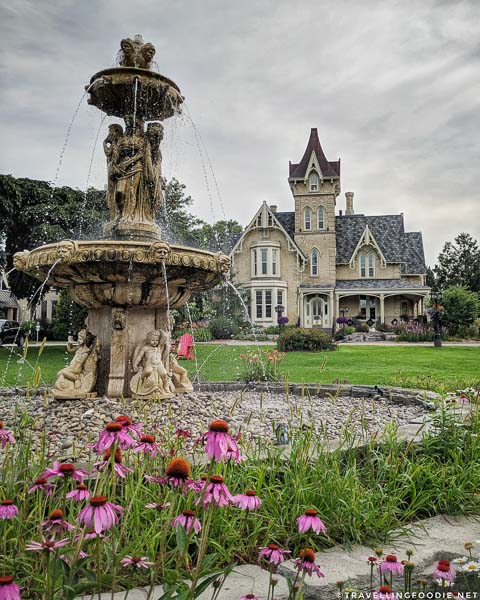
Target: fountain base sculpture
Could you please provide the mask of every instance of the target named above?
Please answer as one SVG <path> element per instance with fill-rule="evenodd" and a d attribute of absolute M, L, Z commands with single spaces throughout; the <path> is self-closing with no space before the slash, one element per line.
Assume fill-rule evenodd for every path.
<path fill-rule="evenodd" d="M 220 283 L 231 266 L 228 256 L 161 242 L 157 216 L 166 201 L 163 195 L 164 181 L 161 173 L 162 157 L 163 121 L 179 112 L 183 98 L 177 85 L 170 79 L 152 70 L 155 48 L 138 36 L 122 40 L 117 67 L 95 73 L 86 89 L 90 95 L 88 102 L 106 113 L 123 119 L 125 125 L 110 124 L 103 146 L 107 162 L 106 202 L 111 220 L 103 226 L 104 240 L 94 241 L 65 240 L 15 254 L 14 267 L 57 288 L 66 288 L 77 303 L 88 308 L 86 330 L 79 333 L 79 345 L 71 364 L 59 373 L 53 391 L 54 397 L 60 399 L 82 398 L 95 393 L 115 398 L 137 397 L 163 399 L 193 390 L 187 371 L 179 365 L 171 349 L 169 311 L 183 306 L 193 292 L 209 289 Z"/>

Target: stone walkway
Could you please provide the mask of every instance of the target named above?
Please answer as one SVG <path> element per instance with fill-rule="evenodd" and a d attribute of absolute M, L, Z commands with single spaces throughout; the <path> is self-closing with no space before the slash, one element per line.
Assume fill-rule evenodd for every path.
<path fill-rule="evenodd" d="M 392 532 L 392 539 L 398 538 L 402 541 L 383 546 L 385 553 L 396 553 L 400 561 L 406 558 L 405 550 L 410 549 L 414 551 L 412 559 L 416 566 L 416 572 L 428 578 L 433 572 L 433 564 L 441 558 L 451 559 L 465 555 L 464 542 L 480 539 L 480 519 L 476 517 L 457 517 L 441 515 L 413 524 L 407 528 L 409 539 L 403 531 Z M 356 545 L 348 549 L 338 546 L 316 554 L 316 561 L 325 574 L 325 578 L 307 577 L 303 600 L 332 600 L 338 596 L 336 581 L 345 581 L 357 591 L 367 591 L 369 584 L 369 569 L 366 558 L 372 554 L 372 549 L 366 546 Z M 269 573 L 255 565 L 244 565 L 235 568 L 226 580 L 217 600 L 236 600 L 246 594 L 254 594 L 264 599 L 267 597 Z M 295 576 L 293 561 L 287 561 L 279 567 L 278 583 L 275 596 L 279 600 L 286 600 L 288 596 L 288 587 L 284 577 L 291 578 Z M 128 600 L 147 600 L 147 590 L 137 588 L 128 592 Z M 210 600 L 212 593 L 211 589 L 200 595 L 199 600 Z M 162 593 L 162 587 L 157 585 L 152 600 L 156 600 Z M 126 592 L 119 592 L 114 595 L 114 600 L 124 600 Z M 111 600 L 111 593 L 101 595 L 102 600 Z M 82 596 L 75 600 L 88 600 L 91 596 Z"/>

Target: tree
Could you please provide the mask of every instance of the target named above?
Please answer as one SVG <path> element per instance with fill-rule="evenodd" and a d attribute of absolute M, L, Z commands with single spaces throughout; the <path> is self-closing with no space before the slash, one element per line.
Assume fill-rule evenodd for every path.
<path fill-rule="evenodd" d="M 447 326 L 452 335 L 458 334 L 462 328 L 467 328 L 473 324 L 476 319 L 480 316 L 480 300 L 477 294 L 466 289 L 460 286 L 453 286 L 448 288 L 444 291 L 442 303 L 443 307 L 443 313 L 441 317 L 442 324 Z"/>
<path fill-rule="evenodd" d="M 162 231 L 163 236 L 166 241 L 188 245 L 193 245 L 195 238 L 194 229 L 205 224 L 202 220 L 189 213 L 187 209 L 192 205 L 193 201 L 190 195 L 185 195 L 186 186 L 173 177 L 166 185 L 164 192 L 165 198 L 164 206 L 158 217 L 158 221 Z"/>
<path fill-rule="evenodd" d="M 480 293 L 480 250 L 478 242 L 469 233 L 461 233 L 455 238 L 454 242 L 446 242 L 442 251 L 439 255 L 437 264 L 434 268 L 434 272 L 439 286 L 442 290 L 452 286 L 461 286 L 471 291 Z"/>
<path fill-rule="evenodd" d="M 55 340 L 65 340 L 69 334 L 76 332 L 85 327 L 85 322 L 88 312 L 86 308 L 75 303 L 71 298 L 69 294 L 66 290 L 62 290 L 59 295 L 52 320 L 52 332 Z"/>
<path fill-rule="evenodd" d="M 106 221 L 107 215 L 104 192 L 91 188 L 86 193 L 67 187 L 54 188 L 47 182 L 23 178 L 17 179 L 9 175 L 0 175 L 0 239 L 4 239 L 8 270 L 12 268 L 12 258 L 14 253 L 26 249 L 32 249 L 40 245 L 56 242 L 63 239 L 95 237 L 99 237 L 102 223 Z M 17 297 L 29 297 L 39 285 L 37 280 L 15 270 L 10 277 L 11 288 Z"/>
<path fill-rule="evenodd" d="M 242 232 L 242 227 L 236 220 L 222 220 L 212 224 L 204 224 L 194 232 L 195 240 L 195 245 L 202 248 L 216 252 L 221 251 L 228 251 L 233 246 L 232 241 L 236 241 Z"/>

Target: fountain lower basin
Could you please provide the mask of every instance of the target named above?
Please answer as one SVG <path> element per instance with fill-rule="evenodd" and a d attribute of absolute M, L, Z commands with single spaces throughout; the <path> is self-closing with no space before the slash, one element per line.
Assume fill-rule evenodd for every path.
<path fill-rule="evenodd" d="M 136 373 L 136 358 L 142 350 L 153 348 L 148 340 L 151 332 L 158 332 L 160 338 L 156 344 L 161 347 L 161 362 L 173 369 L 177 368 L 170 354 L 169 341 L 169 310 L 183 306 L 193 292 L 209 289 L 220 283 L 230 266 L 230 259 L 225 255 L 182 246 L 170 245 L 162 241 L 151 242 L 106 240 L 90 241 L 64 240 L 56 244 L 50 244 L 28 251 L 17 253 L 14 258 L 16 268 L 53 286 L 68 289 L 74 300 L 89 309 L 85 329 L 97 339 L 96 359 L 97 363 L 95 392 L 113 397 L 147 396 L 151 393 L 137 390 L 130 384 Z M 57 397 L 82 397 L 81 392 L 66 384 L 65 394 L 57 390 Z M 177 383 L 177 391 L 187 384 L 183 373 L 183 384 Z M 147 389 L 153 390 L 153 382 Z"/>

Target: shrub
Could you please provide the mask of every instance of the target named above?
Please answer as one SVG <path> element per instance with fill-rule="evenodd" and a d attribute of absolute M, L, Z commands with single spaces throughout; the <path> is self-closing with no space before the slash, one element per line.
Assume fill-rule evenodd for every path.
<path fill-rule="evenodd" d="M 279 327 L 278 325 L 276 326 L 271 326 L 267 327 L 264 329 L 264 333 L 268 335 L 275 335 L 279 333 Z"/>
<path fill-rule="evenodd" d="M 368 333 L 370 330 L 369 326 L 366 323 L 358 322 L 356 323 L 355 324 L 355 331 L 358 332 L 364 333 Z"/>
<path fill-rule="evenodd" d="M 239 376 L 239 380 L 249 383 L 253 382 L 270 381 L 279 381 L 279 371 L 278 366 L 281 361 L 285 358 L 285 354 L 275 350 L 263 350 L 259 349 L 256 351 L 250 351 L 240 354 L 240 358 L 244 365 L 244 369 Z"/>
<path fill-rule="evenodd" d="M 238 325 L 230 319 L 223 317 L 219 317 L 214 319 L 210 323 L 210 330 L 212 335 L 214 339 L 231 339 L 238 333 L 239 329 Z"/>
<path fill-rule="evenodd" d="M 193 330 L 189 329 L 177 329 L 173 332 L 172 336 L 176 341 L 184 334 L 192 334 L 194 338 L 195 342 L 207 342 L 212 339 L 212 335 L 210 329 L 206 327 L 201 327 Z"/>
<path fill-rule="evenodd" d="M 321 330 L 317 329 L 308 329 L 296 328 L 294 329 L 287 329 L 277 340 L 277 346 L 280 351 L 311 351 L 313 352 L 337 350 L 335 342 L 331 337 Z"/>
<path fill-rule="evenodd" d="M 458 334 L 460 327 L 467 327 L 473 324 L 480 313 L 480 301 L 478 296 L 475 292 L 471 292 L 459 286 L 454 286 L 446 289 L 443 295 L 443 314 L 441 314 L 441 323 L 449 328 L 449 332 L 453 335 Z"/>

